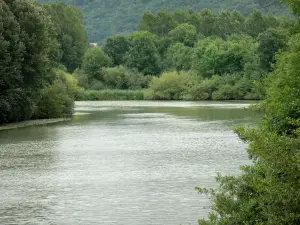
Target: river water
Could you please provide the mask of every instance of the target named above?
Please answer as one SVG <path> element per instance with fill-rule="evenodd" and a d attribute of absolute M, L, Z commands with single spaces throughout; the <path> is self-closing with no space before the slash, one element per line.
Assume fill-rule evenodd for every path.
<path fill-rule="evenodd" d="M 109 101 L 105 102 L 77 102 L 75 115 L 71 121 L 51 125 L 2 131 L 0 133 L 0 224 L 29 224 L 86 225 L 90 224 L 161 225 L 196 224 L 199 217 L 205 217 L 209 209 L 209 200 L 195 191 L 194 186 L 212 187 L 216 185 L 214 178 L 217 172 L 225 174 L 237 174 L 239 166 L 249 163 L 246 151 L 246 144 L 242 142 L 232 130 L 232 126 L 236 124 L 252 125 L 257 118 L 250 112 L 244 109 L 249 103 L 225 102 L 160 102 Z"/>

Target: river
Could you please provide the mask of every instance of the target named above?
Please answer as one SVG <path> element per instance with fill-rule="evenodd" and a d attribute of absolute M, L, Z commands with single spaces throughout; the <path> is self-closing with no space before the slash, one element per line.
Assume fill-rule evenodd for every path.
<path fill-rule="evenodd" d="M 248 102 L 197 102 L 105 101 L 103 102 L 77 102 L 75 113 L 72 120 L 56 124 L 0 131 L 0 224 L 6 225 L 15 224 L 29 224 L 86 225 L 90 224 L 161 225 L 197 224 L 197 219 L 206 216 L 209 209 L 210 200 L 194 191 L 194 186 L 214 187 L 216 173 L 229 174 L 237 174 L 239 166 L 249 163 L 244 144 L 231 129 L 234 124 L 252 125 L 257 118 L 251 112 L 243 109 L 248 106 Z"/>

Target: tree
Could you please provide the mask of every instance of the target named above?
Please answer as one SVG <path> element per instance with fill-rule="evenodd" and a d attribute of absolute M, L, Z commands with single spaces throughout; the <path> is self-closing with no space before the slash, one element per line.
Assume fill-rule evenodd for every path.
<path fill-rule="evenodd" d="M 5 2 L 1 0 L 0 3 L 1 4 L 0 11 L 0 20 L 2 25 L 0 28 L 1 40 L 0 45 L 1 53 L 0 58 L 1 62 L 0 67 L 0 91 L 4 91 L 18 86 L 23 83 L 23 77 L 21 73 L 21 68 L 22 58 L 25 48 L 23 44 L 20 40 L 20 26 L 13 14 Z"/>
<path fill-rule="evenodd" d="M 152 12 L 148 11 L 144 12 L 140 23 L 138 26 L 138 30 L 145 31 L 149 31 L 154 34 L 158 36 L 163 36 L 167 35 L 169 31 L 173 29 L 176 25 L 171 14 L 169 10 L 165 9 L 162 9 L 158 11 L 156 15 L 152 14 Z"/>
<path fill-rule="evenodd" d="M 262 33 L 258 35 L 259 44 L 258 49 L 258 53 L 260 57 L 260 64 L 262 68 L 268 71 L 270 71 L 273 63 L 275 62 L 275 55 L 279 50 L 284 48 L 285 47 L 286 47 L 287 38 L 286 31 L 281 29 L 282 30 L 278 30 L 270 28 L 269 29 Z"/>
<path fill-rule="evenodd" d="M 84 73 L 88 76 L 89 82 L 93 80 L 94 79 L 101 81 L 103 80 L 103 76 L 104 68 L 111 65 L 112 64 L 111 60 L 102 49 L 98 48 L 91 48 L 86 51 L 86 52 L 84 56 L 82 67 Z"/>
<path fill-rule="evenodd" d="M 49 54 L 52 47 L 52 42 L 48 30 L 50 30 L 51 26 L 42 8 L 33 3 L 26 1 L 12 1 L 6 0 L 0 2 L 3 26 L 1 26 L 1 59 L 0 98 L 0 123 L 14 122 L 28 119 L 32 116 L 37 97 L 39 92 L 47 82 L 50 69 L 50 63 Z"/>
<path fill-rule="evenodd" d="M 56 38 L 58 42 L 59 46 L 59 50 L 57 56 L 55 60 L 60 64 L 63 64 L 67 68 L 69 72 L 73 72 L 77 68 L 81 66 L 84 54 L 88 47 L 88 42 L 87 33 L 84 26 L 83 22 L 83 18 L 82 14 L 80 10 L 72 6 L 61 3 L 53 3 L 51 4 L 45 4 L 42 6 L 46 9 L 47 13 L 50 17 L 56 33 Z"/>
<path fill-rule="evenodd" d="M 208 9 L 205 9 L 201 11 L 199 17 L 200 17 L 199 26 L 198 32 L 202 34 L 207 37 L 210 36 L 215 35 L 217 27 L 216 29 L 217 16 L 212 11 Z"/>
<path fill-rule="evenodd" d="M 300 88 L 299 41 L 300 35 L 298 34 L 291 39 L 288 49 L 277 56 L 275 70 L 269 74 L 265 82 L 267 89 L 267 96 L 261 107 L 264 113 L 264 120 L 260 122 L 256 128 L 248 129 L 242 128 L 236 129 L 241 138 L 250 142 L 248 152 L 253 161 L 252 165 L 241 167 L 241 175 L 237 176 L 218 176 L 217 179 L 220 185 L 217 189 L 213 190 L 204 189 L 199 187 L 197 189 L 202 193 L 210 194 L 213 202 L 212 207 L 213 211 L 207 220 L 203 219 L 199 220 L 199 224 L 203 225 L 240 224 L 245 224 L 292 225 L 296 225 L 300 223 L 300 197 L 299 193 L 300 185 L 300 172 L 299 168 L 300 158 L 300 97 L 299 92 Z"/>
<path fill-rule="evenodd" d="M 196 28 L 192 25 L 185 23 L 186 24 L 181 24 L 169 32 L 168 36 L 170 37 L 173 42 L 180 42 L 187 46 L 192 47 L 193 47 L 195 43 L 197 40 L 197 35 Z"/>
<path fill-rule="evenodd" d="M 257 47 L 253 39 L 247 36 L 242 36 L 234 35 L 229 37 L 227 42 L 220 38 L 207 38 L 199 41 L 195 49 L 195 52 L 193 60 L 193 68 L 201 74 L 206 77 L 210 77 L 215 74 L 224 75 L 231 73 L 238 72 L 242 72 L 246 65 L 256 60 L 257 56 L 255 53 Z"/>
<path fill-rule="evenodd" d="M 106 54 L 112 59 L 113 65 L 119 65 L 124 64 L 125 61 L 124 58 L 129 49 L 130 43 L 127 37 L 120 35 L 116 35 L 114 36 L 108 37 L 105 41 L 103 45 L 103 49 Z"/>
<path fill-rule="evenodd" d="M 183 70 L 187 70 L 191 69 L 192 65 L 193 52 L 193 48 L 185 46 L 184 44 L 180 43 L 176 43 L 172 45 L 168 48 L 168 49 L 166 57 L 166 62 L 167 66 L 171 68 L 175 68 L 178 71 Z"/>
<path fill-rule="evenodd" d="M 133 33 L 130 37 L 130 48 L 126 56 L 126 61 L 125 65 L 131 68 L 136 68 L 140 72 L 151 75 L 159 74 L 161 70 L 160 55 L 159 57 L 158 51 L 155 44 L 155 36 L 147 31 L 139 31 Z"/>
<path fill-rule="evenodd" d="M 254 10 L 247 18 L 245 22 L 245 25 L 246 33 L 253 37 L 257 37 L 259 34 L 267 29 L 267 25 L 265 19 L 260 11 Z"/>

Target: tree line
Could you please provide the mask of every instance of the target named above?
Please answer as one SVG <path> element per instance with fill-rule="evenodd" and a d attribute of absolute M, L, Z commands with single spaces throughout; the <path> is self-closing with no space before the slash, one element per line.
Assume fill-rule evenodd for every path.
<path fill-rule="evenodd" d="M 286 48 L 289 37 L 289 29 L 294 26 L 295 21 L 281 17 L 276 17 L 270 14 L 265 15 L 256 10 L 246 16 L 237 11 L 222 10 L 219 14 L 207 9 L 198 12 L 183 9 L 173 12 L 163 9 L 154 14 L 149 11 L 144 12 L 136 31 L 129 35 L 115 35 L 107 38 L 100 48 L 91 48 L 86 52 L 81 69 L 75 71 L 74 75 L 78 80 L 81 87 L 96 91 L 102 91 L 107 89 L 138 90 L 144 89 L 143 94 L 145 99 L 184 100 L 212 100 L 263 99 L 265 93 L 262 81 L 267 74 L 272 71 L 276 53 Z M 82 94 L 79 99 L 94 100 L 96 92 L 90 92 L 92 96 Z"/>
<path fill-rule="evenodd" d="M 263 99 L 265 95 L 264 78 L 271 71 L 276 60 L 276 53 L 285 49 L 290 35 L 289 30 L 295 27 L 295 22 L 286 18 L 281 18 L 255 11 L 246 16 L 237 11 L 223 11 L 215 13 L 207 9 L 198 12 L 191 10 L 178 10 L 173 12 L 163 9 L 154 14 L 148 10 L 144 13 L 136 31 L 129 35 L 117 35 L 108 37 L 100 47 L 88 48 L 88 40 L 81 13 L 77 8 L 63 3 L 39 4 L 24 0 L 20 1 L 2 1 L 2 15 L 3 25 L 1 35 L 2 62 L 0 66 L 2 71 L 0 95 L 0 123 L 5 123 L 38 118 L 65 117 L 72 114 L 74 100 L 132 99 L 181 100 L 221 100 L 244 99 Z"/>
<path fill-rule="evenodd" d="M 71 115 L 73 111 L 73 104 L 75 97 L 75 90 L 77 87 L 77 80 L 68 73 L 80 66 L 85 52 L 88 47 L 88 42 L 87 33 L 83 25 L 81 12 L 76 8 L 61 3 L 57 4 L 42 5 L 24 0 L 16 1 L 12 0 L 0 0 L 0 18 L 1 22 L 0 31 L 0 47 L 1 51 L 0 58 L 0 124 L 25 120 L 36 118 L 42 118 L 63 117 Z"/>
<path fill-rule="evenodd" d="M 143 12 L 147 10 L 156 13 L 163 8 L 173 11 L 183 9 L 192 9 L 198 12 L 203 9 L 207 8 L 215 12 L 219 12 L 224 9 L 226 9 L 230 11 L 237 10 L 246 15 L 250 14 L 254 10 L 260 10 L 263 14 L 272 13 L 278 15 L 282 15 L 288 13 L 286 5 L 277 3 L 272 0 L 191 0 L 112 0 L 64 0 L 63 2 L 73 5 L 81 9 L 84 15 L 84 19 L 88 32 L 90 42 L 97 42 L 101 43 L 109 36 L 116 34 L 127 34 L 136 30 L 136 27 L 140 20 Z M 53 2 L 53 0 L 39 0 L 39 2 Z"/>

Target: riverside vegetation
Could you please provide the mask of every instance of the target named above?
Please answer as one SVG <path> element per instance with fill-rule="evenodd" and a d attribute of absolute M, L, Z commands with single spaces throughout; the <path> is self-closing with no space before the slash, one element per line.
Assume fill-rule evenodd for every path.
<path fill-rule="evenodd" d="M 253 225 L 295 225 L 300 224 L 300 150 L 300 75 L 299 56 L 300 44 L 300 30 L 299 25 L 292 30 L 292 36 L 289 41 L 286 49 L 276 56 L 276 63 L 272 72 L 268 74 L 265 81 L 266 89 L 266 96 L 260 108 L 264 113 L 264 118 L 255 129 L 236 128 L 237 132 L 243 140 L 249 142 L 248 152 L 254 164 L 241 167 L 241 175 L 237 176 L 224 176 L 218 175 L 217 180 L 220 186 L 215 189 L 206 189 L 202 187 L 196 188 L 202 193 L 210 195 L 212 199 L 212 213 L 210 213 L 208 219 L 200 219 L 198 224 L 205 225 L 246 224 Z M 296 0 L 287 0 L 296 15 L 300 16 L 300 2 Z"/>
<path fill-rule="evenodd" d="M 7 1 L 1 0 L 2 20 L 1 47 L 2 51 L 1 68 L 0 123 L 15 122 L 35 118 L 67 117 L 72 114 L 74 100 L 207 100 L 226 100 L 263 99 L 265 94 L 263 81 L 266 75 L 273 70 L 273 65 L 276 61 L 276 53 L 284 51 L 291 36 L 290 30 L 295 26 L 295 21 L 282 17 L 276 17 L 270 14 L 265 15 L 255 10 L 246 17 L 237 11 L 229 11 L 225 10 L 215 13 L 208 9 L 197 11 L 181 9 L 172 12 L 165 9 L 160 10 L 155 14 L 149 11 L 144 12 L 135 32 L 129 35 L 116 35 L 107 38 L 101 47 L 88 48 L 88 39 L 81 12 L 75 7 L 62 3 L 41 4 L 28 1 Z"/>
<path fill-rule="evenodd" d="M 286 18 L 280 18 L 270 15 L 264 15 L 257 11 L 253 11 L 249 16 L 244 16 L 238 11 L 228 11 L 224 10 L 219 13 L 214 13 L 207 9 L 197 12 L 190 10 L 178 10 L 173 12 L 163 9 L 154 14 L 149 11 L 144 12 L 136 31 L 129 35 L 117 35 L 108 37 L 100 48 L 90 48 L 85 54 L 81 68 L 75 71 L 73 75 L 78 79 L 78 86 L 94 91 L 82 92 L 78 95 L 78 100 L 104 100 L 108 95 L 111 100 L 118 93 L 117 99 L 177 100 L 256 100 L 264 98 L 264 86 L 262 82 L 267 74 L 273 70 L 272 66 L 276 60 L 275 54 L 286 48 L 290 34 L 289 30 L 294 26 L 294 22 Z M 113 92 L 109 89 L 119 90 Z"/>

